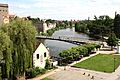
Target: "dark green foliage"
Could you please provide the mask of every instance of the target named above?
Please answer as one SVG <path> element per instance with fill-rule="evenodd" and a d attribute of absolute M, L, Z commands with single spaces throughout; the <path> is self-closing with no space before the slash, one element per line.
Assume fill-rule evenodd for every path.
<path fill-rule="evenodd" d="M 92 50 L 94 50 L 96 48 L 100 48 L 100 45 L 94 44 L 87 44 L 85 45 L 79 46 L 71 48 L 72 49 L 65 50 L 60 53 L 59 54 L 59 55 L 62 59 L 62 63 L 65 64 L 67 64 L 73 61 L 78 60 L 81 58 L 81 55 L 85 56 L 89 56 L 91 54 Z"/>
<path fill-rule="evenodd" d="M 48 33 L 41 32 L 39 35 L 44 36 L 48 36 Z"/>
<path fill-rule="evenodd" d="M 46 59 L 45 69 L 47 69 L 48 70 L 53 68 L 52 64 L 50 63 L 49 59 Z"/>
<path fill-rule="evenodd" d="M 117 37 L 120 38 L 120 15 L 118 13 L 115 17 L 114 22 L 114 31 Z"/>
<path fill-rule="evenodd" d="M 55 20 L 48 19 L 44 22 L 49 23 L 55 23 Z"/>
<path fill-rule="evenodd" d="M 100 38 L 103 36 L 108 36 L 108 35 L 113 28 L 113 18 L 112 20 L 109 16 L 105 15 L 102 15 L 104 16 L 100 16 L 98 17 L 94 16 L 94 20 L 86 20 L 78 22 L 76 22 L 75 26 L 75 30 L 79 32 L 81 32 L 89 34 L 91 37 Z"/>
<path fill-rule="evenodd" d="M 108 16 L 104 15 L 106 16 L 99 16 L 97 19 L 96 15 L 94 19 L 96 19 L 91 22 L 93 23 L 88 25 L 90 33 L 90 34 L 94 35 L 103 36 L 108 36 L 108 35 L 111 30 L 112 25 L 113 27 L 113 19 L 112 19 Z"/>
<path fill-rule="evenodd" d="M 116 46 L 118 42 L 118 39 L 117 39 L 115 34 L 113 33 L 111 33 L 107 41 L 107 43 L 110 47 L 111 45 L 111 50 L 113 46 Z"/>
<path fill-rule="evenodd" d="M 88 29 L 87 26 L 87 24 L 83 22 L 76 22 L 75 25 L 75 31 L 86 33 Z"/>
<path fill-rule="evenodd" d="M 46 70 L 38 67 L 34 68 L 30 68 L 27 70 L 26 71 L 26 76 L 27 78 L 31 78 L 35 77 L 39 74 L 43 74 L 47 71 Z"/>
<path fill-rule="evenodd" d="M 55 27 L 54 29 L 51 29 L 47 30 L 47 34 L 50 36 L 56 31 Z"/>
<path fill-rule="evenodd" d="M 41 18 L 32 18 L 29 16 L 27 17 L 29 21 L 30 19 L 31 21 L 34 25 L 40 22 L 44 22 L 39 19 Z"/>

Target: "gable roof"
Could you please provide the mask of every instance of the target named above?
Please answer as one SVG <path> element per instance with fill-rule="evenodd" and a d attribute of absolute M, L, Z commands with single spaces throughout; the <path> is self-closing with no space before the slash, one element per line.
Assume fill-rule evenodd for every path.
<path fill-rule="evenodd" d="M 42 44 L 44 43 L 40 43 L 40 44 L 35 51 L 35 53 L 39 52 L 43 53 L 44 52 L 48 52 L 48 49 Z"/>

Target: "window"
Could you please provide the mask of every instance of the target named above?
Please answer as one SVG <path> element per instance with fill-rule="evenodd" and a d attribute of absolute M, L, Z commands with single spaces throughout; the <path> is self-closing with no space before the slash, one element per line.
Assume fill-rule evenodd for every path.
<path fill-rule="evenodd" d="M 46 51 L 44 54 L 44 57 L 46 57 Z"/>
<path fill-rule="evenodd" d="M 39 54 L 37 54 L 37 59 L 39 59 Z"/>

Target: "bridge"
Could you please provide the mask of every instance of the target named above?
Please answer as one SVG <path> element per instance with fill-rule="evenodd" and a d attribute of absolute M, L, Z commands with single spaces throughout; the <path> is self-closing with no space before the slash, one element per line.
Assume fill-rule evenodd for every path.
<path fill-rule="evenodd" d="M 85 38 L 72 37 L 60 36 L 56 37 L 42 36 L 36 36 L 36 39 L 44 39 L 55 40 L 67 42 L 78 45 L 83 44 L 93 43 L 100 44 L 102 42 L 99 41 L 89 40 Z"/>

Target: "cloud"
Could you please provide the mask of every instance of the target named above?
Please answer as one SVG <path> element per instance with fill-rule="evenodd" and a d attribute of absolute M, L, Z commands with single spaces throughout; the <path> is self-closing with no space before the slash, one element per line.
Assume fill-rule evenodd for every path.
<path fill-rule="evenodd" d="M 26 4 L 14 3 L 12 4 L 10 4 L 10 6 L 15 8 L 22 9 L 30 9 L 31 7 L 31 5 Z"/>
<path fill-rule="evenodd" d="M 24 16 L 28 15 L 36 17 L 45 18 L 62 19 L 87 19 L 87 17 L 93 17 L 95 15 L 99 16 L 100 15 L 109 15 L 113 17 L 114 17 L 114 13 L 115 11 L 119 11 L 120 7 L 120 0 L 23 0 L 21 1 L 8 1 L 8 2 L 10 5 L 10 12 L 13 12 L 19 15 L 23 15 Z M 6 1 L 8 0 L 3 0 L 3 2 Z"/>

